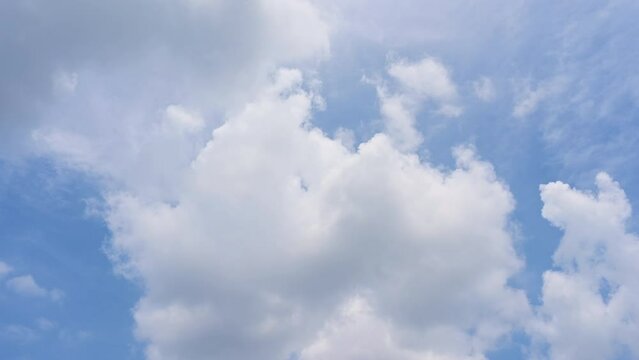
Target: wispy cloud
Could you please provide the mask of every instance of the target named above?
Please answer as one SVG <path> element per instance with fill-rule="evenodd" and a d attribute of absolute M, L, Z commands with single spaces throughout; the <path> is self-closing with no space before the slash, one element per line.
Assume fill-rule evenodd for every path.
<path fill-rule="evenodd" d="M 0 278 L 2 278 L 13 271 L 12 267 L 6 263 L 1 261 L 0 262 Z"/>
<path fill-rule="evenodd" d="M 24 275 L 18 276 L 9 279 L 6 283 L 7 288 L 19 295 L 27 297 L 48 298 L 53 301 L 61 301 L 64 297 L 64 293 L 58 289 L 54 289 L 48 290 L 36 283 L 36 282 L 32 275 Z"/>

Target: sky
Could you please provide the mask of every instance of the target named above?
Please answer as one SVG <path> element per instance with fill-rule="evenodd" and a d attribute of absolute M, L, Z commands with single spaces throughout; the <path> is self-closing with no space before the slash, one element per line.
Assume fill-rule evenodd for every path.
<path fill-rule="evenodd" d="M 490 360 L 639 359 L 639 218 L 632 210 L 639 205 L 639 3 L 634 0 L 580 1 L 338 0 L 21 0 L 0 2 L 0 359 L 255 360 Z"/>

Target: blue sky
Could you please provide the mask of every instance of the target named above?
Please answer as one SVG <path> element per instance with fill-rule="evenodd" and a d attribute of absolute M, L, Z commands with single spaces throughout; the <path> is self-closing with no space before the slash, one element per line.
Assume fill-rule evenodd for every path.
<path fill-rule="evenodd" d="M 64 297 L 56 302 L 39 296 L 26 298 L 13 294 L 4 287 L 2 295 L 3 345 L 0 354 L 6 359 L 21 358 L 136 358 L 140 354 L 129 330 L 132 325 L 129 311 L 140 291 L 137 287 L 114 276 L 109 263 L 101 249 L 108 232 L 102 222 L 86 213 L 86 201 L 98 195 L 82 174 L 62 173 L 45 160 L 33 160 L 28 164 L 10 169 L 3 167 L 2 220 L 2 247 L 3 261 L 11 264 L 13 275 L 31 274 L 42 287 L 47 284 L 64 290 Z"/>
<path fill-rule="evenodd" d="M 631 211 L 639 205 L 639 44 L 638 5 L 632 1 L 431 1 L 193 0 L 85 2 L 32 0 L 2 3 L 0 13 L 0 359 L 328 359 L 558 359 L 631 359 L 639 357 L 639 283 L 635 278 L 639 254 L 639 218 Z"/>

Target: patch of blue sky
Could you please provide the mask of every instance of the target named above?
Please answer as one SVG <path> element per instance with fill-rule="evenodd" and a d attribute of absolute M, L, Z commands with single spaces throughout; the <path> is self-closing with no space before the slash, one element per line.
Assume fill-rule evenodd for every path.
<path fill-rule="evenodd" d="M 35 159 L 19 165 L 0 162 L 0 259 L 13 268 L 0 282 L 0 359 L 140 359 L 142 355 L 133 335 L 133 322 L 129 313 L 141 291 L 136 286 L 115 275 L 101 247 L 109 234 L 101 219 L 87 215 L 87 201 L 98 196 L 93 183 L 76 173 L 62 172 L 46 160 Z M 28 296 L 12 292 L 6 283 L 11 277 L 30 275 L 42 289 L 58 289 L 64 293 L 60 299 L 43 296 Z"/>

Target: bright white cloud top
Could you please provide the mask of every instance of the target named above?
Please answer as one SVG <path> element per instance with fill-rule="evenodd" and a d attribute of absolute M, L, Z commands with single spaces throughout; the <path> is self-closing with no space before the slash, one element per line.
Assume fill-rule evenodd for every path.
<path fill-rule="evenodd" d="M 540 317 L 534 325 L 534 332 L 550 343 L 552 359 L 596 358 L 607 359 L 616 358 L 623 350 L 628 351 L 634 356 L 639 356 L 639 348 L 635 340 L 639 334 L 639 280 L 636 275 L 639 271 L 639 238 L 634 234 L 628 233 L 625 226 L 631 210 L 623 190 L 606 173 L 599 173 L 596 180 L 598 193 L 590 194 L 576 190 L 560 182 L 552 183 L 541 186 L 541 195 L 544 202 L 543 216 L 565 232 L 554 257 L 558 269 L 544 273 L 543 305 L 540 309 Z"/>
<path fill-rule="evenodd" d="M 387 134 L 378 134 L 352 152 L 310 124 L 312 94 L 302 89 L 300 72 L 283 69 L 257 98 L 215 130 L 212 137 L 193 162 L 174 204 L 143 201 L 131 193 L 111 194 L 108 222 L 113 232 L 114 253 L 126 260 L 117 263 L 131 276 L 140 276 L 148 289 L 135 312 L 140 338 L 150 341 L 149 355 L 152 359 L 256 358 L 282 359 L 297 351 L 314 360 L 341 352 L 339 343 L 330 339 L 345 330 L 363 348 L 371 337 L 383 334 L 396 342 L 383 350 L 389 353 L 428 353 L 459 358 L 477 358 L 528 317 L 529 309 L 524 293 L 507 286 L 507 280 L 522 267 L 508 231 L 508 216 L 513 207 L 513 198 L 488 164 L 476 159 L 471 149 L 456 148 L 458 169 L 443 172 L 394 147 Z M 346 322 L 364 322 L 343 329 L 330 320 L 345 308 L 358 308 Z M 379 324 L 368 330 L 367 322 Z M 373 354 L 370 348 L 360 355 Z M 346 351 L 341 358 L 351 358 Z"/>
<path fill-rule="evenodd" d="M 573 6 L 545 3 L 481 1 L 472 6 L 460 1 L 430 1 L 192 0 L 87 2 L 34 0 L 0 4 L 0 10 L 21 15 L 15 21 L 0 13 L 0 21 L 20 36 L 0 40 L 7 55 L 0 65 L 0 111 L 0 175 L 20 169 L 23 159 L 45 159 L 56 167 L 87 177 L 100 199 L 81 200 L 102 223 L 105 268 L 139 287 L 127 326 L 143 349 L 139 357 L 154 360 L 262 359 L 267 360 L 500 360 L 498 353 L 510 345 L 525 359 L 639 359 L 639 240 L 631 210 L 632 188 L 622 189 L 615 171 L 630 163 L 639 144 L 632 120 L 639 106 L 634 68 L 623 61 L 617 45 L 633 38 L 621 10 L 639 8 L 624 0 L 574 11 Z M 61 306 L 76 293 L 29 270 L 24 257 L 4 255 L 0 264 L 1 300 Z M 53 332 L 69 344 L 91 339 L 91 331 L 67 329 L 60 319 L 40 314 L 29 322 L 0 318 L 0 338 L 31 344 Z M 47 244 L 42 253 L 73 264 L 81 254 L 67 256 Z M 568 182 L 581 188 L 596 173 L 596 191 L 574 189 Z M 521 225 L 542 222 L 551 230 L 535 232 Z M 91 297 L 110 293 L 92 283 Z M 603 62 L 597 46 L 614 55 Z M 40 234 L 35 231 L 22 240 L 26 245 Z M 533 236 L 542 251 L 529 251 Z M 33 228 L 57 227 L 34 220 Z M 557 244 L 545 237 L 558 229 Z M 358 79 L 356 92 L 344 77 Z M 131 15 L 132 6 L 149 11 Z M 42 27 L 28 26 L 37 19 Z"/>

